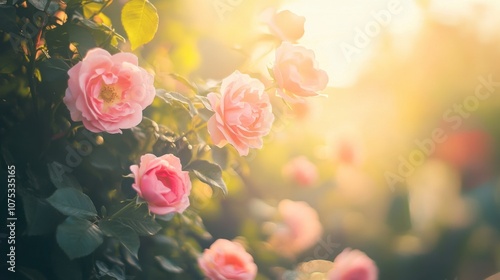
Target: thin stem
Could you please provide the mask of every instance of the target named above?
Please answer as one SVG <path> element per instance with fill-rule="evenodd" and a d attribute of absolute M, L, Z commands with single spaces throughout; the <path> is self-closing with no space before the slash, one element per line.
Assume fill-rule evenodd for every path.
<path fill-rule="evenodd" d="M 35 115 L 37 118 L 39 109 L 38 106 L 38 96 L 36 86 L 35 75 L 35 71 L 36 55 L 38 50 L 37 46 L 42 36 L 43 29 L 48 20 L 45 16 L 34 40 L 28 40 L 30 49 L 28 73 L 30 77 L 29 78 L 29 85 L 33 103 Z M 47 8 L 50 1 L 49 1 L 45 8 Z"/>
<path fill-rule="evenodd" d="M 207 122 L 204 122 L 196 126 L 192 129 L 191 129 L 188 131 L 179 136 L 176 140 L 182 139 L 182 138 L 187 136 L 188 135 L 192 133 L 194 133 L 201 129 L 202 128 L 206 127 L 207 126 Z"/>
<path fill-rule="evenodd" d="M 110 4 L 110 1 L 105 1 L 105 2 L 100 8 L 98 11 L 94 12 L 90 18 L 94 18 L 93 17 L 100 14 L 104 9 L 105 8 Z"/>
<path fill-rule="evenodd" d="M 30 45 L 31 52 L 30 54 L 28 72 L 29 70 L 29 84 L 35 115 L 36 116 L 38 116 L 38 97 L 36 88 L 35 73 L 35 66 L 36 54 L 37 52 L 34 47 L 31 46 L 35 43 L 31 42 Z"/>
<path fill-rule="evenodd" d="M 114 218 L 120 214 L 124 212 L 132 207 L 136 205 L 136 203 L 135 199 L 133 200 L 121 209 L 109 217 L 108 220 L 110 220 Z"/>

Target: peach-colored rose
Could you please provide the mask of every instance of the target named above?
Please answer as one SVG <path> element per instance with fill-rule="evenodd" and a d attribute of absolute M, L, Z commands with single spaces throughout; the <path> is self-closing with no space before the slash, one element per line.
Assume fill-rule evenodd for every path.
<path fill-rule="evenodd" d="M 212 108 L 215 113 L 208 121 L 208 130 L 215 145 L 221 147 L 228 143 L 234 146 L 241 156 L 249 154 L 249 148 L 261 148 L 263 144 L 263 136 L 267 135 L 270 131 L 274 118 L 270 101 L 268 95 L 264 93 L 264 85 L 259 80 L 252 78 L 248 75 L 236 71 L 222 81 L 220 92 L 221 96 L 214 93 L 207 94 Z"/>
<path fill-rule="evenodd" d="M 322 231 L 322 226 L 319 220 L 317 212 L 305 202 L 297 202 L 285 199 L 281 201 L 278 206 L 278 210 L 282 217 L 284 222 L 282 226 L 278 226 L 277 230 L 270 236 L 269 242 L 275 251 L 286 257 L 295 257 L 300 253 L 314 245 L 321 237 Z"/>
<path fill-rule="evenodd" d="M 273 72 L 278 88 L 278 94 L 286 100 L 294 102 L 301 102 L 302 98 L 319 95 L 318 91 L 325 89 L 328 83 L 328 76 L 326 72 L 318 68 L 318 63 L 315 59 L 314 52 L 301 46 L 295 45 L 288 42 L 283 42 L 280 47 L 276 50 L 276 57 Z"/>
<path fill-rule="evenodd" d="M 300 156 L 291 160 L 283 167 L 282 172 L 285 178 L 288 178 L 302 186 L 306 187 L 314 185 L 318 179 L 318 172 L 316 166 L 304 156 Z"/>
<path fill-rule="evenodd" d="M 69 79 L 65 95 L 63 100 L 70 112 L 73 121 L 83 121 L 84 126 L 90 131 L 95 132 L 121 133 L 121 129 L 132 128 L 141 122 L 143 109 L 151 104 L 155 96 L 155 89 L 153 85 L 153 76 L 138 66 L 138 58 L 132 53 L 120 53 L 112 55 L 104 49 L 96 48 L 88 51 L 84 59 L 78 63 L 68 71 Z"/>
<path fill-rule="evenodd" d="M 263 12 L 263 20 L 268 26 L 270 31 L 278 38 L 283 41 L 287 41 L 294 42 L 300 39 L 304 34 L 304 29 L 305 17 L 297 15 L 288 10 L 284 10 L 277 13 L 273 8 L 269 8 Z"/>
<path fill-rule="evenodd" d="M 209 249 L 206 249 L 198 261 L 199 266 L 205 275 L 207 277 L 212 280 L 251 280 L 255 279 L 257 272 L 257 267 L 251 255 L 245 251 L 244 247 L 241 244 L 224 239 L 218 239 L 211 245 Z"/>
<path fill-rule="evenodd" d="M 173 155 L 169 154 L 158 157 L 152 154 L 144 154 L 140 160 L 140 165 L 132 165 L 130 168 L 136 181 L 132 184 L 132 188 L 137 191 L 138 195 L 148 203 L 149 210 L 154 214 L 163 215 L 176 212 L 181 213 L 190 205 L 189 198 L 191 187 L 191 182 L 187 171 L 182 171 L 181 161 Z"/>
<path fill-rule="evenodd" d="M 358 250 L 352 250 L 349 248 L 347 248 L 337 256 L 334 261 L 333 268 L 329 271 L 327 280 L 378 280 L 378 269 L 375 263 L 364 253 Z"/>

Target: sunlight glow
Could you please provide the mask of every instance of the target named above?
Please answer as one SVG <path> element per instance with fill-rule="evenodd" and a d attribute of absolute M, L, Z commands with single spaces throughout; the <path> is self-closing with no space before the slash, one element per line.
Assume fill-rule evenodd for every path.
<path fill-rule="evenodd" d="M 348 1 L 338 0 L 292 0 L 283 5 L 283 9 L 288 9 L 298 14 L 305 16 L 307 20 L 305 24 L 306 32 L 300 43 L 314 49 L 321 67 L 329 73 L 331 86 L 345 86 L 351 84 L 364 61 L 368 58 L 372 51 L 381 38 L 382 30 L 386 27 L 390 32 L 405 33 L 412 32 L 418 27 L 419 17 L 419 9 L 412 0 L 375 0 L 371 1 L 357 0 Z M 383 10 L 387 11 L 390 4 L 400 8 L 398 14 L 392 14 L 385 27 L 378 31 L 373 27 L 373 36 L 368 36 L 368 42 L 364 45 L 355 45 L 357 30 L 369 29 L 370 22 L 375 22 L 379 27 L 382 26 L 374 21 L 374 14 Z M 346 43 L 358 50 L 351 55 L 346 55 L 342 48 Z"/>

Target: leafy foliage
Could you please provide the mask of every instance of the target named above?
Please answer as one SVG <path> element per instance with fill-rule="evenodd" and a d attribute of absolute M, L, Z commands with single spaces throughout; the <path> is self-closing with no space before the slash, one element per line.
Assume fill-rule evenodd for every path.
<path fill-rule="evenodd" d="M 96 225 L 89 221 L 75 217 L 68 217 L 63 223 L 58 226 L 56 236 L 57 242 L 68 256 L 71 259 L 85 256 L 91 253 L 103 242 L 103 238 L 101 230 Z"/>
<path fill-rule="evenodd" d="M 180 159 L 184 171 L 188 171 L 193 184 L 193 192 L 207 185 L 215 192 L 228 193 L 228 187 L 224 181 L 225 171 L 235 165 L 234 150 L 214 147 L 206 128 L 208 119 L 213 116 L 213 109 L 206 96 L 208 92 L 216 91 L 217 87 L 198 84 L 173 72 L 166 75 L 187 90 L 157 89 L 154 103 L 143 112 L 143 122 L 119 135 L 89 132 L 81 122 L 76 122 L 63 101 L 68 85 L 68 71 L 75 66 L 94 48 L 102 48 L 112 54 L 118 53 L 129 44 L 139 58 L 143 60 L 140 47 L 152 42 L 158 29 L 159 19 L 156 7 L 148 0 L 131 0 L 124 4 L 106 0 L 75 0 L 67 1 L 29 0 L 27 2 L 11 1 L 0 5 L 0 133 L 1 166 L 15 164 L 20 211 L 21 230 L 29 241 L 40 242 L 51 255 L 49 261 L 43 256 L 33 256 L 33 263 L 23 267 L 25 274 L 35 279 L 145 279 L 167 278 L 174 275 L 178 279 L 201 278 L 196 262 L 203 246 L 212 238 L 197 211 L 203 210 L 194 198 L 189 198 L 193 206 L 182 213 L 159 215 L 151 213 L 146 202 L 140 199 L 132 186 L 134 179 L 130 175 L 130 166 L 138 163 L 141 156 L 148 153 L 158 155 L 171 154 Z M 18 255 L 29 255 L 25 251 Z"/>

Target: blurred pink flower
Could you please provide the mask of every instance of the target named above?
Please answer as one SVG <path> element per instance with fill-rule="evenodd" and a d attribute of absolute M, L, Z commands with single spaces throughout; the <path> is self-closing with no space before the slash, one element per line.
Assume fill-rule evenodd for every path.
<path fill-rule="evenodd" d="M 332 144 L 334 152 L 333 156 L 336 162 L 340 164 L 344 164 L 348 165 L 359 166 L 364 162 L 364 156 L 362 146 L 359 139 L 355 138 L 354 136 L 348 135 L 343 135 L 335 139 Z"/>
<path fill-rule="evenodd" d="M 346 248 L 345 250 L 338 255 L 335 259 L 333 263 L 333 267 L 328 273 L 328 280 L 378 280 L 378 269 L 375 263 L 364 253 L 358 250 L 351 250 L 350 248 Z"/>
<path fill-rule="evenodd" d="M 297 15 L 288 10 L 284 10 L 276 13 L 275 8 L 268 8 L 262 13 L 263 20 L 268 26 L 270 31 L 278 38 L 283 41 L 287 41 L 294 42 L 300 39 L 304 34 L 304 29 L 305 17 Z"/>
<path fill-rule="evenodd" d="M 146 201 L 151 212 L 156 214 L 163 215 L 176 212 L 181 213 L 190 205 L 189 198 L 191 187 L 191 183 L 188 171 L 182 171 L 181 161 L 173 155 L 169 154 L 158 157 L 152 154 L 144 154 L 140 160 L 140 165 L 132 165 L 130 168 L 136 181 L 132 184 L 132 188 L 137 191 L 138 195 Z"/>
<path fill-rule="evenodd" d="M 259 80 L 252 78 L 248 75 L 236 71 L 223 80 L 220 91 L 222 96 L 212 93 L 207 96 L 215 114 L 208 120 L 208 130 L 215 145 L 221 147 L 228 143 L 234 146 L 240 155 L 248 155 L 250 148 L 261 148 L 263 145 L 263 137 L 270 132 L 274 117 L 269 97 L 264 91 L 264 85 Z"/>
<path fill-rule="evenodd" d="M 317 212 L 305 202 L 297 202 L 285 199 L 280 202 L 278 206 L 278 210 L 283 219 L 283 225 L 279 227 L 269 238 L 269 243 L 274 250 L 286 257 L 293 257 L 314 245 L 321 237 L 323 230 Z"/>
<path fill-rule="evenodd" d="M 142 111 L 153 102 L 155 95 L 154 81 L 153 76 L 138 66 L 138 58 L 132 53 L 120 53 L 113 55 L 101 48 L 95 48 L 88 51 L 85 57 L 68 71 L 69 79 L 65 95 L 63 100 L 70 112 L 73 121 L 83 121 L 83 125 L 92 132 L 122 133 L 121 129 L 131 128 L 139 124 L 142 120 Z"/>
<path fill-rule="evenodd" d="M 206 277 L 212 280 L 227 280 L 231 279 L 238 280 L 250 280 L 255 279 L 257 272 L 257 267 L 251 255 L 245 251 L 244 247 L 241 244 L 224 239 L 218 239 L 211 245 L 209 249 L 206 249 L 198 261 L 199 266 Z"/>
<path fill-rule="evenodd" d="M 312 186 L 317 182 L 318 178 L 318 172 L 316 166 L 304 156 L 300 156 L 291 160 L 283 167 L 282 172 L 284 177 L 293 181 L 302 186 Z"/>
<path fill-rule="evenodd" d="M 318 63 L 315 59 L 314 52 L 301 46 L 295 45 L 288 42 L 283 42 L 280 47 L 276 50 L 276 57 L 273 72 L 278 88 L 277 93 L 286 100 L 293 102 L 301 102 L 303 97 L 318 96 L 318 92 L 326 88 L 329 78 L 325 71 L 318 68 Z"/>
<path fill-rule="evenodd" d="M 459 131 L 449 135 L 444 144 L 432 144 L 436 147 L 433 156 L 443 160 L 450 164 L 462 174 L 464 181 L 464 187 L 469 188 L 476 187 L 491 179 L 492 173 L 491 169 L 493 149 L 491 136 L 483 130 L 468 130 L 466 131 Z"/>

